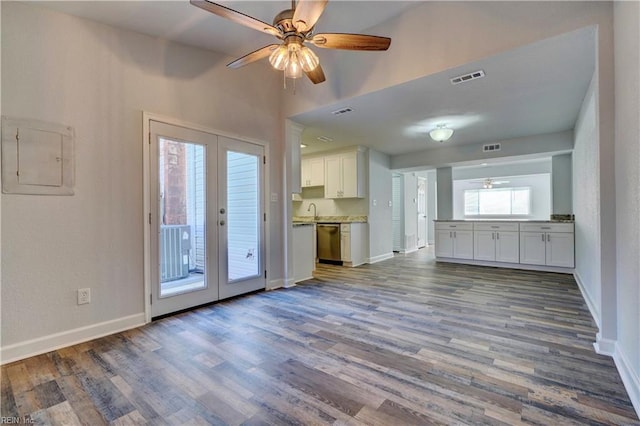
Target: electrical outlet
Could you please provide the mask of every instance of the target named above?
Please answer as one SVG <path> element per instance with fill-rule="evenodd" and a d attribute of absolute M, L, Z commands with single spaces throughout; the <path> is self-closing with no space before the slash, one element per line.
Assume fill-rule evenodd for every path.
<path fill-rule="evenodd" d="M 87 304 L 91 302 L 91 293 L 90 288 L 84 288 L 82 289 L 78 289 L 77 292 L 77 303 L 78 305 Z"/>

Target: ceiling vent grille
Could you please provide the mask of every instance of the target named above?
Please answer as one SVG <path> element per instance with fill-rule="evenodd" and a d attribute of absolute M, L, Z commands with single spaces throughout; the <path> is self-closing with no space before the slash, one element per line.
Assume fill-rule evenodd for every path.
<path fill-rule="evenodd" d="M 316 139 L 322 142 L 332 142 L 333 140 L 332 138 L 325 136 L 320 136 Z"/>
<path fill-rule="evenodd" d="M 347 113 L 349 113 L 353 111 L 353 109 L 349 107 L 346 107 L 344 108 L 330 112 L 334 115 L 341 115 Z"/>
<path fill-rule="evenodd" d="M 483 152 L 491 152 L 500 151 L 501 149 L 501 144 L 499 143 L 495 143 L 493 144 L 487 144 L 483 145 Z"/>
<path fill-rule="evenodd" d="M 450 79 L 451 83 L 451 84 L 455 85 L 473 80 L 481 78 L 485 76 L 485 74 L 483 70 L 479 70 L 467 74 L 454 77 Z"/>

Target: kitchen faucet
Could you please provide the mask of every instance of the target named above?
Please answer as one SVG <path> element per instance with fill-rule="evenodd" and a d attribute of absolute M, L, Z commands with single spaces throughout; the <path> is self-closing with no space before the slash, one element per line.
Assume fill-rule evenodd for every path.
<path fill-rule="evenodd" d="M 314 209 L 314 213 L 313 217 L 315 221 L 317 218 L 317 208 L 314 202 L 310 203 L 308 208 L 307 210 L 309 213 L 309 210 L 310 212 L 312 205 Z"/>

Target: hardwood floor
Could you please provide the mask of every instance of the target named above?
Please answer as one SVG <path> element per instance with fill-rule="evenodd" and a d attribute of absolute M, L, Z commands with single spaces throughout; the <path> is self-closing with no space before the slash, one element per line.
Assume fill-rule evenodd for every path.
<path fill-rule="evenodd" d="M 365 424 L 378 425 L 431 424 L 535 424 L 542 425 L 587 424 L 640 424 L 611 359 L 594 353 L 592 345 L 597 331 L 572 276 L 436 263 L 428 250 L 353 269 L 321 264 L 315 278 L 292 288 L 254 294 L 157 321 L 147 326 L 2 366 L 2 417 L 30 416 L 35 424 L 150 424 L 154 425 L 213 424 Z"/>

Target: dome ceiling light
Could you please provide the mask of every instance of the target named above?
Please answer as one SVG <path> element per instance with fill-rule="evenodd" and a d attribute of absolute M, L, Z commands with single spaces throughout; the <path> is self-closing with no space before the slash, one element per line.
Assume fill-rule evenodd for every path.
<path fill-rule="evenodd" d="M 453 136 L 454 130 L 446 127 L 444 124 L 440 124 L 434 129 L 429 132 L 430 137 L 435 141 L 440 143 L 444 142 L 448 140 Z"/>

